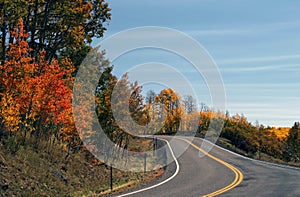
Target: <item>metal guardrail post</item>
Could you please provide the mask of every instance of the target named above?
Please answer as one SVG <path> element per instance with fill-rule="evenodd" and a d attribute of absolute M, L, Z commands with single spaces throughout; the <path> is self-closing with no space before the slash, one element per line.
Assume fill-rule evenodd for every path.
<path fill-rule="evenodd" d="M 113 190 L 113 176 L 112 169 L 113 171 L 112 167 L 112 163 L 110 166 L 110 189 Z"/>
<path fill-rule="evenodd" d="M 144 153 L 144 173 L 146 173 L 146 163 L 147 155 L 148 154 Z"/>

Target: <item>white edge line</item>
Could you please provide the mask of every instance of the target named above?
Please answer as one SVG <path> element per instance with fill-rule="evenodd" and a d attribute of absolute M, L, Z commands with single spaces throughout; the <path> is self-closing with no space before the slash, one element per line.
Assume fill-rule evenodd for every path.
<path fill-rule="evenodd" d="M 211 144 L 216 147 L 224 151 L 228 152 L 232 154 L 248 160 L 254 161 L 260 163 L 268 165 L 272 165 L 277 167 L 293 169 L 299 170 L 300 168 L 282 164 L 278 164 L 270 162 L 263 161 L 247 157 L 234 152 L 219 146 L 220 145 L 217 145 L 207 140 L 202 138 L 197 138 L 200 139 Z"/>
<path fill-rule="evenodd" d="M 168 182 L 174 178 L 178 173 L 179 171 L 179 164 L 170 145 L 168 141 L 164 139 L 159 138 L 161 139 L 159 140 L 162 140 L 166 142 L 170 150 L 172 157 L 173 157 L 176 164 L 176 170 L 174 174 L 172 176 L 165 180 L 155 185 L 145 188 L 139 190 L 124 194 L 118 196 L 120 197 L 127 196 L 138 193 L 152 189 L 157 187 Z"/>

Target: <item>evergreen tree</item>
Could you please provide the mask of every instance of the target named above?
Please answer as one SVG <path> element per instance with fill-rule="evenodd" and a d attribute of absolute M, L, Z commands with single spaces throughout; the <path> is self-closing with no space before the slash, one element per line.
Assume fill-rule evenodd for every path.
<path fill-rule="evenodd" d="M 289 134 L 286 140 L 284 148 L 284 159 L 287 161 L 294 161 L 296 162 L 300 160 L 300 127 L 299 122 L 295 122 L 294 126 L 290 129 Z"/>

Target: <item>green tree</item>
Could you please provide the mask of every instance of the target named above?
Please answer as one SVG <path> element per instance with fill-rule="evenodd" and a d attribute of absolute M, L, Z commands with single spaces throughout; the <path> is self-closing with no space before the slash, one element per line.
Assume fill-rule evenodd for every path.
<path fill-rule="evenodd" d="M 293 161 L 297 162 L 300 161 L 300 127 L 299 122 L 296 122 L 292 128 L 290 129 L 289 134 L 286 140 L 284 148 L 284 159 L 287 161 Z"/>
<path fill-rule="evenodd" d="M 106 0 L 63 0 L 59 1 L 49 0 L 26 0 L 12 1 L 4 0 L 0 2 L 1 11 L 0 14 L 0 30 L 1 47 L 0 51 L 2 63 L 4 63 L 9 46 L 13 41 L 13 37 L 10 32 L 17 26 L 18 19 L 22 19 L 24 23 L 24 29 L 29 34 L 28 41 L 30 48 L 34 49 L 31 54 L 35 57 L 36 52 L 43 50 L 47 51 L 46 59 L 50 60 L 54 57 L 66 57 L 70 56 L 77 67 L 82 60 L 79 60 L 74 54 L 78 52 L 84 56 L 90 49 L 87 45 L 91 43 L 93 38 L 102 37 L 104 32 L 106 29 L 105 25 L 111 19 L 110 9 L 105 1 Z"/>

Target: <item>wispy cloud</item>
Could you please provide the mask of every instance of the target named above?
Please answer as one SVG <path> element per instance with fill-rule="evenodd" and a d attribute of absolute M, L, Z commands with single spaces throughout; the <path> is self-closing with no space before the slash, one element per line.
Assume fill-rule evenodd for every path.
<path fill-rule="evenodd" d="M 256 66 L 258 65 L 244 66 L 239 65 L 235 66 L 224 66 L 220 67 L 221 72 L 249 72 L 254 71 L 252 72 L 263 71 L 270 71 L 268 70 L 277 71 L 300 71 L 300 63 L 296 63 L 298 64 L 290 64 L 266 65 Z M 300 59 L 300 54 L 299 57 Z M 248 61 L 247 63 L 249 64 Z"/>
<path fill-rule="evenodd" d="M 220 64 L 234 64 L 247 63 L 264 62 L 268 62 L 282 60 L 299 59 L 300 59 L 300 53 L 298 54 L 280 55 L 269 56 L 261 57 L 251 57 L 239 58 L 235 58 L 225 59 L 217 61 L 219 65 Z"/>
<path fill-rule="evenodd" d="M 264 33 L 269 33 L 274 31 L 285 30 L 294 28 L 298 28 L 300 27 L 300 23 L 296 22 L 286 22 L 282 23 L 274 23 L 262 24 L 258 24 L 246 25 L 248 26 L 243 25 L 236 27 L 237 26 L 230 28 L 222 28 L 202 29 L 184 31 L 188 34 L 192 36 L 233 36 L 242 35 L 240 36 L 247 35 L 254 35 Z"/>
<path fill-rule="evenodd" d="M 294 88 L 299 87 L 300 82 L 298 83 L 279 83 L 273 82 L 275 83 L 237 83 L 226 83 L 226 87 L 231 88 L 242 88 L 244 89 L 245 87 L 250 88 L 255 88 L 253 89 L 260 88 L 283 88 L 287 87 Z"/>

